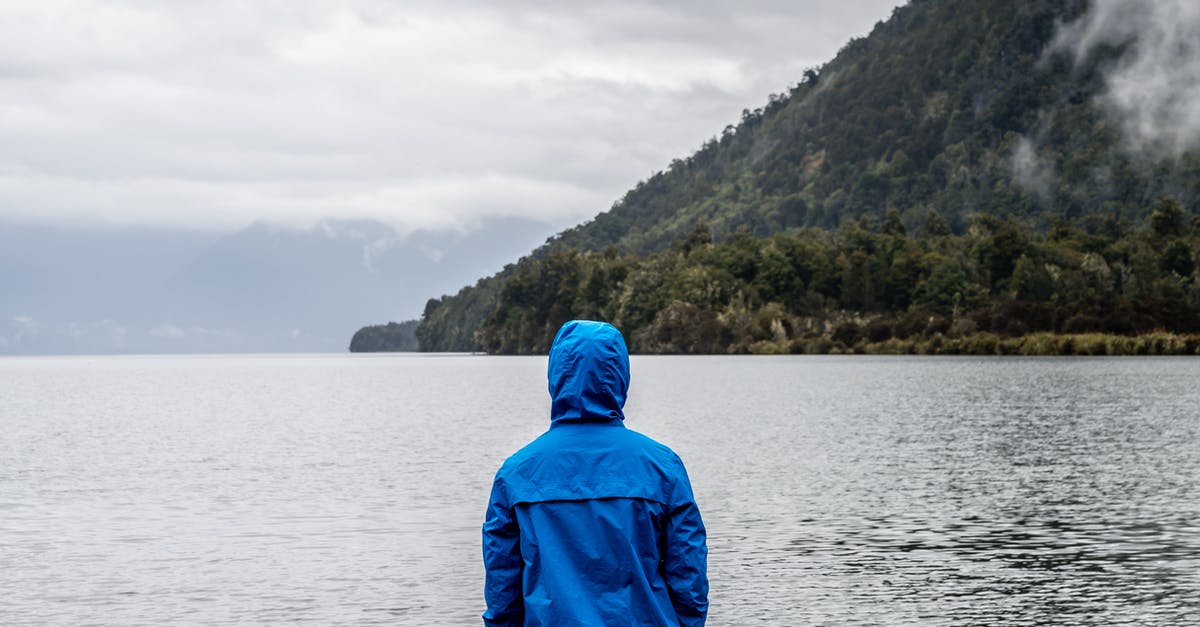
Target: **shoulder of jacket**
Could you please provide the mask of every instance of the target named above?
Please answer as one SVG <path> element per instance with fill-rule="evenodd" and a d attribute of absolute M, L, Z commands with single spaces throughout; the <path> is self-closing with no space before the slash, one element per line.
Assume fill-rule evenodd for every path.
<path fill-rule="evenodd" d="M 502 464 L 497 474 L 498 478 L 512 471 L 516 468 L 532 459 L 541 455 L 546 448 L 546 439 L 551 433 L 548 431 L 526 444 L 506 458 Z"/>
<path fill-rule="evenodd" d="M 636 439 L 654 458 L 669 465 L 682 469 L 683 465 L 681 458 L 668 446 L 646 435 L 636 431 L 628 430 L 632 438 Z"/>

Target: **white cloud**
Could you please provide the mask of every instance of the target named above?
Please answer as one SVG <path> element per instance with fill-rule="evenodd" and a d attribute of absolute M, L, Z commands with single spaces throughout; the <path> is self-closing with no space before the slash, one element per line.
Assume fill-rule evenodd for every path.
<path fill-rule="evenodd" d="M 169 322 L 164 322 L 150 329 L 148 333 L 153 337 L 166 338 L 180 338 L 186 335 L 185 331 L 179 327 Z"/>
<path fill-rule="evenodd" d="M 1044 158 L 1039 155 L 1033 141 L 1027 137 L 1021 136 L 1016 143 L 1010 163 L 1014 178 L 1018 183 L 1045 200 L 1049 200 L 1053 192 L 1057 179 L 1054 163 L 1049 159 Z"/>
<path fill-rule="evenodd" d="M 853 16 L 832 1 L 724 3 L 693 2 L 435 3 L 214 0 L 206 3 L 62 0 L 9 0 L 0 11 L 0 216 L 228 228 L 258 220 L 310 224 L 322 217 L 372 217 L 406 230 L 444 226 L 468 227 L 486 216 L 520 216 L 567 226 L 605 209 L 635 182 L 695 149 L 707 138 L 801 76 L 803 68 L 825 62 L 846 41 L 887 16 L 897 0 L 857 2 Z"/>
<path fill-rule="evenodd" d="M 1062 27 L 1051 49 L 1070 52 L 1078 63 L 1096 53 L 1099 48 L 1127 46 L 1123 54 L 1105 73 L 1106 89 L 1101 102 L 1121 123 L 1130 146 L 1136 151 L 1154 156 L 1177 157 L 1186 150 L 1200 146 L 1200 96 L 1200 4 L 1192 0 L 1095 0 L 1087 13 L 1080 19 Z"/>
<path fill-rule="evenodd" d="M 203 327 L 193 326 L 185 328 L 180 327 L 169 321 L 165 321 L 153 327 L 147 331 L 148 335 L 158 338 L 167 339 L 178 339 L 190 337 L 231 338 L 237 335 L 228 331 Z"/>
<path fill-rule="evenodd" d="M 81 322 L 71 322 L 54 330 L 63 335 L 75 342 L 99 342 L 104 345 L 116 348 L 122 347 L 128 334 L 128 328 L 119 322 L 109 319 Z"/>
<path fill-rule="evenodd" d="M 26 314 L 9 316 L 8 325 L 12 343 L 16 344 L 20 344 L 27 338 L 32 338 L 37 336 L 41 330 L 41 324 L 34 318 Z"/>

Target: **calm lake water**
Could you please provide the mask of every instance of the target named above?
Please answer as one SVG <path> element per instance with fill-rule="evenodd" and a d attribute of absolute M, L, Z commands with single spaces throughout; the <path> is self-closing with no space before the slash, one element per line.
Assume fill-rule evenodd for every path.
<path fill-rule="evenodd" d="M 820 357 L 634 357 L 627 425 L 670 444 L 687 463 L 709 531 L 712 625 L 1196 625 L 1200 616 L 1200 359 L 1027 359 Z M 10 625 L 342 624 L 475 625 L 483 608 L 479 529 L 492 475 L 504 457 L 548 426 L 545 357 L 335 356 L 0 358 L 0 623 Z"/>

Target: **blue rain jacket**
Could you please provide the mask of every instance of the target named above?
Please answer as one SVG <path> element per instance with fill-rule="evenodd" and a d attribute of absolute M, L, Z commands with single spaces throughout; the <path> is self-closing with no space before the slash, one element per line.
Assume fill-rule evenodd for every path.
<path fill-rule="evenodd" d="M 667 447 L 624 426 L 622 411 L 629 383 L 629 359 L 620 331 L 605 323 L 572 320 L 561 328 L 550 351 L 548 375 L 552 405 L 550 430 L 506 460 L 495 477 L 483 530 L 487 609 L 483 616 L 486 625 L 519 626 L 704 625 L 707 610 L 706 534 L 684 466 L 678 456 Z"/>

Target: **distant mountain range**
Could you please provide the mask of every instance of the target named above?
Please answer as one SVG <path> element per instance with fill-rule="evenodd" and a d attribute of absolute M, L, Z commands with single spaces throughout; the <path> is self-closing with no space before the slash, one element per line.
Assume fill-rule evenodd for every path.
<path fill-rule="evenodd" d="M 429 297 L 452 290 L 543 242 L 550 228 L 546 224 L 524 220 L 494 220 L 469 233 L 422 231 L 402 235 L 380 222 L 325 220 L 306 230 L 260 224 L 226 234 L 155 228 L 71 228 L 0 222 L 0 354 L 330 351 L 345 351 L 355 329 L 367 323 L 417 318 Z"/>

